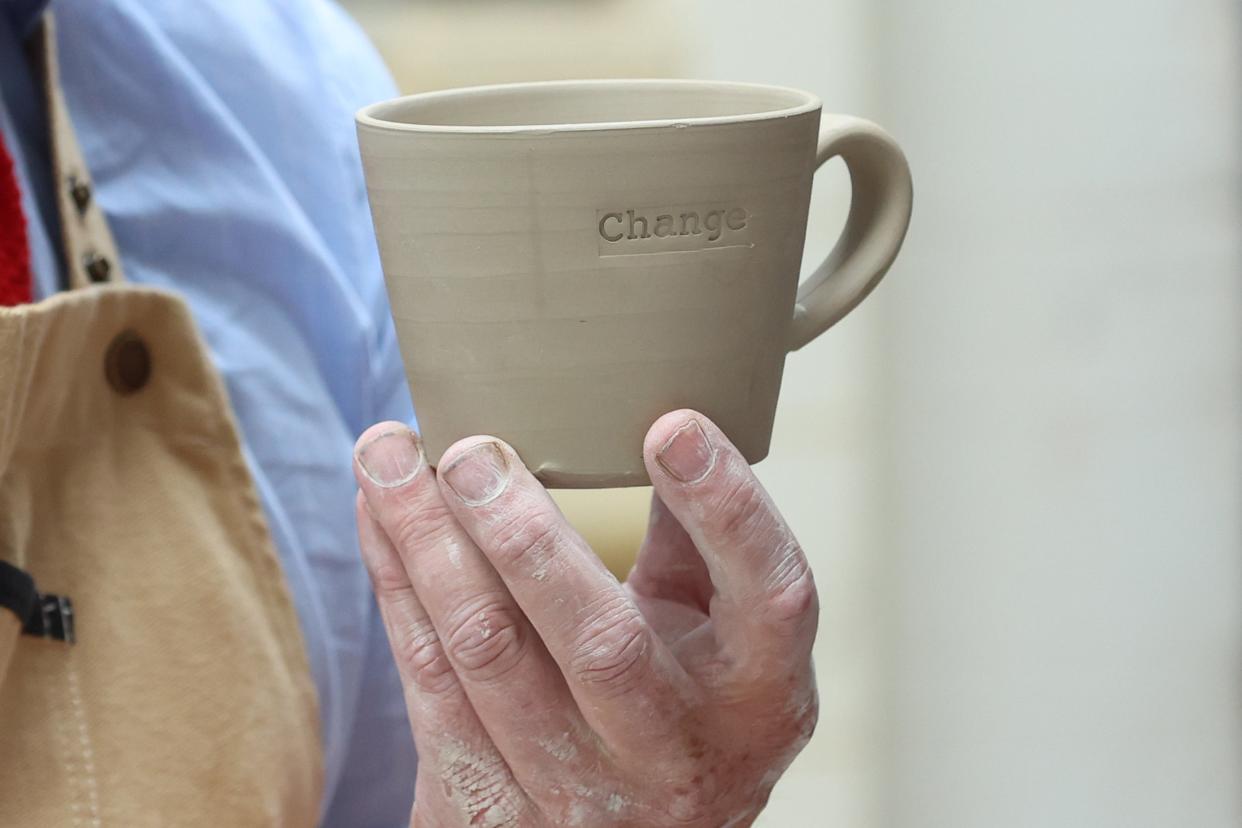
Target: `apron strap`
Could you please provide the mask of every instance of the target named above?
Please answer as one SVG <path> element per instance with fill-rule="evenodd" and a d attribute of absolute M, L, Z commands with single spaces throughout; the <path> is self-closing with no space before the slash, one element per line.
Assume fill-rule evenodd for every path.
<path fill-rule="evenodd" d="M 24 626 L 33 614 L 38 597 L 32 577 L 27 573 L 6 561 L 0 560 L 0 610 L 7 610 Z"/>
<path fill-rule="evenodd" d="M 62 251 L 68 274 L 68 284 L 71 289 L 106 283 L 124 282 L 120 257 L 105 217 L 94 198 L 92 182 L 78 143 L 61 87 L 53 15 L 48 11 L 31 37 L 30 48 L 33 61 L 39 69 L 44 91 L 52 154 L 52 171 L 61 230 Z"/>
<path fill-rule="evenodd" d="M 2 687 L 20 635 L 25 634 L 73 643 L 74 638 L 72 605 L 68 598 L 50 595 L 44 596 L 38 593 L 30 574 L 0 559 L 0 685 Z"/>
<path fill-rule="evenodd" d="M 72 601 L 66 596 L 40 593 L 36 588 L 34 580 L 26 571 L 0 559 L 0 611 L 6 611 L 19 621 L 24 634 L 61 641 L 71 644 L 75 642 L 73 607 Z"/>

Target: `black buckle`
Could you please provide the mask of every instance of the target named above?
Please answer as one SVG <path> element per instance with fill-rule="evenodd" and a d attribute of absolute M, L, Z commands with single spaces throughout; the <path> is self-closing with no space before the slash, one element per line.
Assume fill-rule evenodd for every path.
<path fill-rule="evenodd" d="M 76 638 L 73 605 L 69 597 L 39 592 L 31 575 L 6 561 L 0 560 L 0 608 L 14 613 L 23 623 L 23 634 L 74 644 Z"/>
<path fill-rule="evenodd" d="M 23 634 L 46 638 L 71 644 L 75 643 L 74 615 L 72 601 L 66 596 L 39 593 L 37 597 L 36 604 L 23 629 Z"/>

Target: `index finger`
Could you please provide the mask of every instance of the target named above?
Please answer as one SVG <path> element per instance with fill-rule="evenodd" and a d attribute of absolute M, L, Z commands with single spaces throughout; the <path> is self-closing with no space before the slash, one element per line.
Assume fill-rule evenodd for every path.
<path fill-rule="evenodd" d="M 716 593 L 710 612 L 725 647 L 737 661 L 764 675 L 776 664 L 805 664 L 814 638 L 818 614 L 818 603 L 811 569 L 798 542 L 744 458 L 718 427 L 698 412 L 680 410 L 661 417 L 648 432 L 643 454 L 655 491 L 681 523 L 704 558 Z"/>

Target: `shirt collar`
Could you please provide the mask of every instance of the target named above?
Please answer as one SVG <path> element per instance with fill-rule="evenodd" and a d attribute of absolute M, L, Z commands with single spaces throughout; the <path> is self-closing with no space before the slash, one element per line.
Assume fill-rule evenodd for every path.
<path fill-rule="evenodd" d="M 0 0 L 0 16 L 20 38 L 26 37 L 34 27 L 49 4 L 49 0 Z"/>

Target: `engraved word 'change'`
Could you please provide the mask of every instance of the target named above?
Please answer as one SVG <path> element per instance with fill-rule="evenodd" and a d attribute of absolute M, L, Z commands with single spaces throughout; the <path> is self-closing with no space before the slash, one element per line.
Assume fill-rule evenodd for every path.
<path fill-rule="evenodd" d="M 599 212 L 598 232 L 602 241 L 612 244 L 650 239 L 695 238 L 710 244 L 728 240 L 730 234 L 745 231 L 750 217 L 746 209 L 737 207 L 723 209 L 699 210 L 676 210 L 669 212 L 630 209 L 623 211 Z"/>

